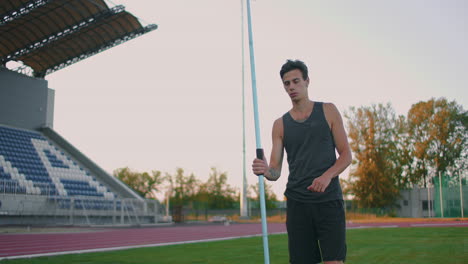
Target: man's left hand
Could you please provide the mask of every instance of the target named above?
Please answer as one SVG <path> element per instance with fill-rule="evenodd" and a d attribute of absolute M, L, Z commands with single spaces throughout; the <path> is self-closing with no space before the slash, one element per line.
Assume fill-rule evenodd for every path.
<path fill-rule="evenodd" d="M 324 175 L 321 176 L 313 180 L 312 184 L 308 187 L 306 188 L 309 190 L 315 192 L 324 192 L 330 183 L 332 179 Z"/>

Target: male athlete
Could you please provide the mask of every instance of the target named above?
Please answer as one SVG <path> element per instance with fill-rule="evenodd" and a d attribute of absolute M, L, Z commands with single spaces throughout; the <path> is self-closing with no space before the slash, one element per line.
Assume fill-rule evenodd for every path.
<path fill-rule="evenodd" d="M 311 101 L 308 93 L 309 79 L 307 66 L 300 60 L 288 60 L 282 67 L 280 73 L 284 88 L 292 103 L 292 108 L 285 114 L 274 122 L 272 132 L 272 149 L 269 165 L 266 159 L 254 159 L 252 167 L 255 175 L 264 175 L 269 181 L 276 181 L 280 176 L 284 152 L 286 150 L 290 174 L 288 178 L 285 194 L 287 198 L 287 226 L 290 263 L 294 264 L 311 263 L 339 264 L 344 262 L 346 257 L 345 218 L 343 198 L 338 175 L 348 167 L 352 158 L 341 116 L 334 104 Z M 335 153 L 335 149 L 339 155 L 337 160 Z"/>

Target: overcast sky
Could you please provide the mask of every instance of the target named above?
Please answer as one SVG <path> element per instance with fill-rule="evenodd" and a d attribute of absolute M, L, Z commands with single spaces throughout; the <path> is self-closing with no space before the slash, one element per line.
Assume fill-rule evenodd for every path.
<path fill-rule="evenodd" d="M 159 170 L 173 174 L 178 166 L 205 182 L 212 166 L 228 173 L 229 184 L 241 187 L 242 171 L 242 105 L 241 0 L 126 0 L 115 0 L 109 5 L 122 4 L 144 24 L 158 24 L 158 29 L 47 76 L 49 87 L 55 90 L 55 106 L 54 129 L 109 173 L 118 168 L 127 167 L 139 171 Z M 309 66 L 310 78 L 309 94 L 312 100 L 335 103 L 343 115 L 349 107 L 391 102 L 398 114 L 406 114 L 412 104 L 435 97 L 446 97 L 468 108 L 468 2 L 463 0 L 400 0 L 386 1 L 364 0 L 349 1 L 275 0 L 257 0 L 252 2 L 252 15 L 262 144 L 268 155 L 271 149 L 271 123 L 291 108 L 291 103 L 284 91 L 279 76 L 279 69 L 286 59 L 301 59 Z M 255 140 L 253 124 L 247 34 L 244 41 L 246 70 L 246 126 L 247 170 L 249 185 L 258 181 L 250 172 L 250 166 L 255 154 Z M 273 184 L 274 192 L 282 199 L 288 172 L 285 162 L 281 179 Z"/>

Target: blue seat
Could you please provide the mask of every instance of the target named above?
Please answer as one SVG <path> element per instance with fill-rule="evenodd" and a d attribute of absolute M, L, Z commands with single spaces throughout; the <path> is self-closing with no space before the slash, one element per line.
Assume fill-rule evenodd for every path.
<path fill-rule="evenodd" d="M 59 179 L 62 184 L 67 196 L 71 196 L 82 195 L 92 197 L 105 197 L 104 193 L 92 186 L 101 185 L 89 172 L 82 168 L 66 153 L 60 150 L 39 132 L 8 127 L 0 125 L 0 154 L 6 162 L 10 163 L 11 167 L 16 168 L 19 175 L 15 172 L 10 171 L 6 171 L 0 163 L 0 181 L 11 180 L 24 182 L 23 179 L 33 182 L 33 186 L 40 188 L 42 195 L 59 195 L 52 178 Z M 34 192 L 17 183 L 18 187 L 10 187 L 6 188 L 8 192 L 21 193 Z M 48 162 L 43 162 L 40 156 L 40 152 L 48 160 Z M 61 172 L 70 168 L 70 172 L 65 175 Z M 115 197 L 116 195 L 106 189 L 106 192 L 110 193 Z M 93 185 L 89 184 L 93 181 Z"/>

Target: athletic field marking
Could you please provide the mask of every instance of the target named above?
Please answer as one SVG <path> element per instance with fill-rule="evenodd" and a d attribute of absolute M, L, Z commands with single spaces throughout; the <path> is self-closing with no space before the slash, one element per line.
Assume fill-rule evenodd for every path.
<path fill-rule="evenodd" d="M 361 226 L 353 226 L 355 227 L 351 226 L 347 227 L 347 229 L 360 229 L 377 228 L 397 228 L 401 226 L 395 225 L 381 225 L 383 226 L 377 225 L 363 225 Z"/>
<path fill-rule="evenodd" d="M 421 224 L 412 224 L 409 226 L 416 227 L 422 227 L 439 226 L 458 226 L 456 225 L 468 226 L 468 223 L 464 222 L 466 223 L 437 223 Z"/>
<path fill-rule="evenodd" d="M 246 238 L 257 237 L 262 236 L 262 234 L 254 234 L 256 235 L 235 236 L 231 237 L 194 240 L 174 242 L 161 243 L 140 245 L 126 246 L 113 247 L 81 250 L 75 250 L 58 252 L 42 253 L 25 255 L 21 255 L 5 257 L 0 257 L 0 260 L 9 259 L 30 258 L 37 257 L 50 256 L 54 256 L 70 254 L 76 254 L 89 253 L 109 251 L 123 250 L 130 249 L 151 247 L 155 247 L 175 245 L 195 243 L 211 242 L 218 241 L 230 240 L 242 238 Z M 270 235 L 277 234 L 285 234 L 285 232 L 278 232 L 274 233 L 270 233 Z"/>

